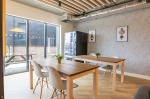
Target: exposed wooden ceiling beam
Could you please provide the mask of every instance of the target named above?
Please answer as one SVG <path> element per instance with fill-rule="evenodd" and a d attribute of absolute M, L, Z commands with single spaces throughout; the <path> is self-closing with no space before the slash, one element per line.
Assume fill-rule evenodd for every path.
<path fill-rule="evenodd" d="M 101 7 L 101 6 L 98 2 L 94 0 L 89 0 L 96 5 L 96 6 Z"/>
<path fill-rule="evenodd" d="M 90 9 L 92 8 L 90 7 L 80 0 L 72 0 L 76 2 L 77 5 L 77 3 L 81 5 L 82 5 L 82 6 L 87 8 Z"/>
<path fill-rule="evenodd" d="M 112 3 L 108 0 L 104 0 L 109 4 Z"/>
<path fill-rule="evenodd" d="M 95 5 L 94 5 L 90 2 L 86 0 L 82 0 L 83 2 L 93 8 L 95 8 Z"/>
<path fill-rule="evenodd" d="M 80 11 L 84 11 L 84 9 L 77 6 L 73 4 L 68 2 L 69 1 L 63 0 L 60 1 L 69 6 L 73 6 L 72 7 L 79 10 Z"/>
<path fill-rule="evenodd" d="M 116 2 L 116 0 L 111 0 L 114 2 Z"/>
<path fill-rule="evenodd" d="M 75 13 L 72 11 L 65 8 L 58 8 L 58 5 L 55 4 L 51 2 L 49 2 L 46 0 L 36 0 L 44 4 L 50 5 L 55 7 L 59 9 L 61 9 L 67 12 L 68 12 L 68 13 L 73 15 L 74 14 L 78 14 L 76 13 Z"/>
<path fill-rule="evenodd" d="M 95 0 L 98 1 L 100 4 L 105 5 L 105 3 L 101 0 Z"/>
<path fill-rule="evenodd" d="M 77 3 L 72 0 L 66 0 L 68 2 L 80 8 L 84 9 L 84 11 L 87 11 L 87 8 L 83 7 L 82 5 L 76 4 Z M 62 0 L 64 1 L 66 1 L 64 0 Z"/>
<path fill-rule="evenodd" d="M 62 3 L 61 7 L 64 8 L 74 11 L 75 13 L 79 13 L 81 12 L 77 10 L 67 6 L 63 4 Z M 53 3 L 59 5 L 58 1 L 52 0 L 48 0 L 48 1 Z M 59 7 L 59 6 L 58 5 L 58 7 Z"/>

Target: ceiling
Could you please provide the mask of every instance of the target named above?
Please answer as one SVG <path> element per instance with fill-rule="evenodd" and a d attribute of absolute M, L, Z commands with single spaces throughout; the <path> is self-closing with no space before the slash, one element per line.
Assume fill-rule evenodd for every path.
<path fill-rule="evenodd" d="M 94 11 L 107 8 L 121 4 L 133 1 L 135 0 L 36 0 L 38 1 L 52 6 L 65 11 L 66 12 L 72 15 L 78 16 L 81 15 L 93 12 Z"/>
<path fill-rule="evenodd" d="M 36 0 L 11 0 L 22 4 L 29 6 L 43 10 L 49 12 L 59 15 L 60 15 L 66 11 L 64 11 L 62 10 L 52 6 L 42 3 L 41 3 Z"/>
<path fill-rule="evenodd" d="M 44 10 L 49 12 L 54 13 L 58 15 L 62 15 L 62 20 L 64 20 L 64 22 L 70 22 L 70 20 L 78 21 L 82 20 L 84 21 L 89 19 L 89 18 L 93 19 L 92 18 L 96 19 L 100 17 L 102 17 L 119 13 L 123 13 L 125 12 L 134 10 L 139 9 L 150 7 L 150 3 L 149 2 L 145 3 L 143 3 L 147 1 L 148 0 L 11 0 L 13 1 L 21 3 L 32 7 Z M 71 17 L 68 20 L 68 15 L 69 13 Z M 73 16 L 75 17 L 72 17 Z"/>
<path fill-rule="evenodd" d="M 65 12 L 69 13 L 69 14 L 77 16 L 93 12 L 94 11 L 103 9 L 107 8 L 121 4 L 133 1 L 135 0 L 12 0 L 16 2 L 17 2 L 30 6 L 44 10 L 50 12 L 60 15 Z M 61 6 L 58 4 L 61 3 Z"/>

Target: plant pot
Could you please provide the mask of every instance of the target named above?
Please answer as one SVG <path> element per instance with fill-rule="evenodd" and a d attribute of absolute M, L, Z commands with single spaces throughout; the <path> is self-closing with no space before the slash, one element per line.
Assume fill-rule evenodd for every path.
<path fill-rule="evenodd" d="M 61 64 L 61 60 L 59 58 L 58 60 L 58 64 Z"/>
<path fill-rule="evenodd" d="M 98 56 L 95 57 L 98 58 Z"/>

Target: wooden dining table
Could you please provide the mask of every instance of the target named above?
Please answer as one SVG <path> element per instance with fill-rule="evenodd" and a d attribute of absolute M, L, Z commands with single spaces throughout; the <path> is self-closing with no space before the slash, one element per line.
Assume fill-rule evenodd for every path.
<path fill-rule="evenodd" d="M 112 65 L 113 67 L 113 75 L 112 90 L 114 90 L 115 92 L 116 88 L 116 68 L 119 64 L 121 67 L 121 81 L 123 84 L 124 80 L 124 63 L 125 59 L 119 58 L 105 57 L 99 57 L 97 58 L 96 56 L 86 55 L 82 55 L 78 56 L 75 56 L 73 59 L 76 61 L 83 61 L 85 63 L 89 62 L 99 64 L 108 65 Z"/>
<path fill-rule="evenodd" d="M 66 79 L 67 81 L 67 99 L 73 99 L 73 80 L 89 74 L 93 74 L 93 98 L 91 99 L 98 99 L 98 70 L 99 66 L 87 64 L 82 63 L 73 61 L 66 60 L 62 60 L 61 64 L 58 64 L 58 61 L 49 59 L 35 59 L 31 61 L 36 61 L 37 63 L 43 67 L 47 67 L 50 66 L 55 68 L 59 73 L 61 77 Z M 33 68 L 30 62 L 30 71 L 29 69 L 30 75 L 30 88 L 33 89 Z"/>

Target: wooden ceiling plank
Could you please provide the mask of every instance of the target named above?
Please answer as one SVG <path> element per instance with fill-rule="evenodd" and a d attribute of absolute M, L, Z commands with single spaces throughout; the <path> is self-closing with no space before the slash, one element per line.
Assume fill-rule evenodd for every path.
<path fill-rule="evenodd" d="M 94 5 L 90 2 L 86 0 L 81 0 L 88 5 L 93 8 L 95 8 L 95 5 Z"/>
<path fill-rule="evenodd" d="M 66 0 L 68 3 L 72 4 L 83 9 L 85 10 L 83 11 L 87 11 L 87 8 L 83 7 L 82 5 L 76 4 L 77 3 L 72 0 Z M 62 0 L 64 1 L 66 1 L 64 0 Z"/>
<path fill-rule="evenodd" d="M 76 13 L 71 10 L 69 10 L 67 9 L 62 7 L 58 7 L 58 5 L 53 3 L 46 0 L 37 0 L 39 1 L 43 1 L 41 2 L 47 3 L 52 6 L 57 7 L 55 8 L 61 9 L 67 12 L 69 12 L 73 14 L 74 14 Z"/>
<path fill-rule="evenodd" d="M 81 12 L 75 9 L 71 8 L 68 6 L 62 4 L 61 7 L 63 7 L 74 11 L 74 12 L 78 13 Z M 51 0 L 51 2 L 57 4 L 58 5 L 58 2 L 54 0 Z M 48 0 L 48 1 L 49 1 L 50 0 Z M 58 6 L 58 7 L 59 7 L 60 6 Z"/>
<path fill-rule="evenodd" d="M 96 5 L 96 6 L 101 7 L 101 6 L 98 2 L 94 0 L 89 0 Z"/>
<path fill-rule="evenodd" d="M 116 2 L 118 1 L 114 0 L 112 1 Z"/>
<path fill-rule="evenodd" d="M 62 2 L 69 6 L 73 6 L 72 7 L 79 10 L 79 11 L 83 11 L 85 10 L 81 8 L 72 4 L 73 3 L 70 3 L 64 0 L 62 0 Z"/>
<path fill-rule="evenodd" d="M 109 4 L 112 3 L 108 0 L 104 0 Z"/>
<path fill-rule="evenodd" d="M 87 8 L 87 9 L 91 9 L 92 8 L 88 6 L 84 3 L 80 1 L 82 0 L 72 0 L 79 4 Z"/>
<path fill-rule="evenodd" d="M 45 0 L 36 0 L 38 1 L 45 4 L 53 6 L 59 9 L 61 9 L 67 12 L 69 12 L 67 13 L 74 15 L 72 14 L 76 14 L 78 13 L 74 13 L 74 12 L 64 8 L 58 8 L 58 6 L 56 4 L 49 2 Z"/>
<path fill-rule="evenodd" d="M 105 5 L 105 3 L 101 0 L 95 0 L 98 1 L 100 4 Z"/>

